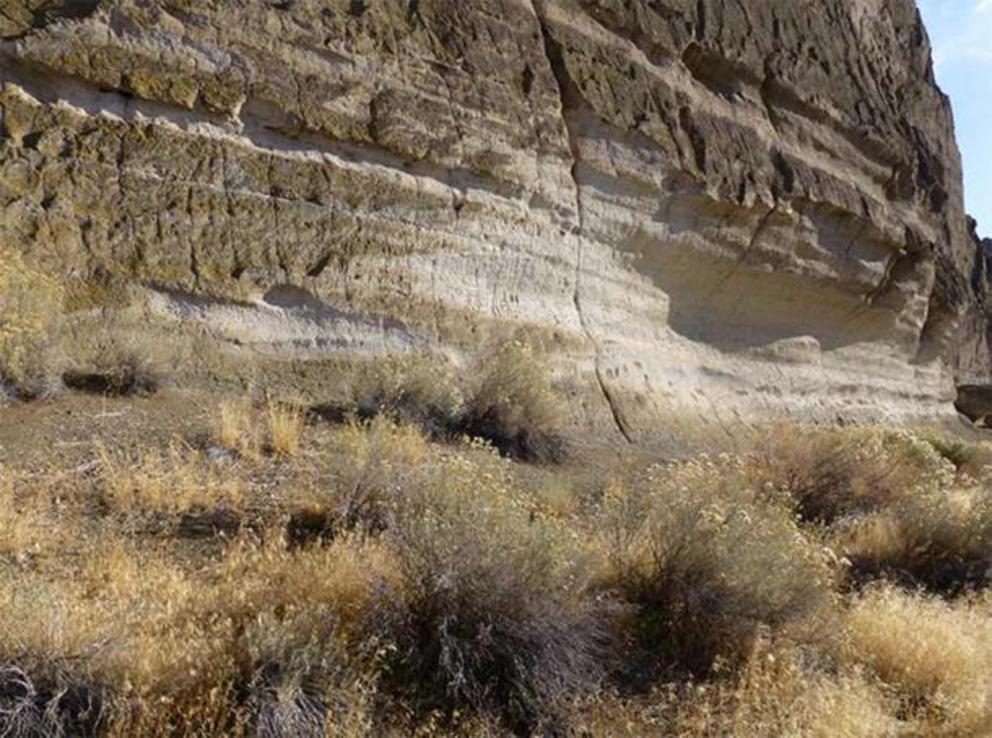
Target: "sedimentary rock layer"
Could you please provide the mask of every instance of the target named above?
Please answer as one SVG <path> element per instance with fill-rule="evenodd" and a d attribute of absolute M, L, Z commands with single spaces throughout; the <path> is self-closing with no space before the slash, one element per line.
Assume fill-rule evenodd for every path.
<path fill-rule="evenodd" d="M 962 210 L 961 175 L 949 107 L 933 80 L 928 41 L 912 0 L 471 0 L 356 0 L 261 2 L 226 0 L 2 0 L 0 9 L 0 239 L 46 270 L 90 285 L 124 284 L 154 322 L 197 337 L 199 351 L 230 354 L 236 366 L 264 361 L 319 365 L 322 360 L 434 349 L 461 361 L 494 336 L 516 334 L 546 346 L 574 399 L 575 421 L 629 440 L 647 439 L 678 417 L 724 426 L 777 413 L 828 419 L 905 418 L 949 412 L 958 357 L 954 347 L 976 258 Z M 111 323 L 116 313 L 95 299 L 79 311 L 101 309 Z"/>

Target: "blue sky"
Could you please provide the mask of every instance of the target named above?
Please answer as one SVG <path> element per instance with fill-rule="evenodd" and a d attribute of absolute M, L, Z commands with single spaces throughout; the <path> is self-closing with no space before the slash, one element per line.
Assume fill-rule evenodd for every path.
<path fill-rule="evenodd" d="M 963 157 L 966 207 L 969 213 L 979 221 L 979 235 L 992 238 L 992 0 L 917 0 L 928 30 L 933 48 L 936 75 L 941 88 L 950 96 L 953 106 L 958 142 Z"/>

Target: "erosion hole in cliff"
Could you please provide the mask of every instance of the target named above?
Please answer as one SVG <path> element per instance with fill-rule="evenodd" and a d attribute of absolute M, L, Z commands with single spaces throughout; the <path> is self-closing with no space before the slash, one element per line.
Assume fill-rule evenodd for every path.
<path fill-rule="evenodd" d="M 893 334 L 893 318 L 891 313 L 865 305 L 854 295 L 832 289 L 813 286 L 798 276 L 741 268 L 737 269 L 720 281 L 720 275 L 728 272 L 727 265 L 702 267 L 695 265 L 680 269 L 668 269 L 658 283 L 670 300 L 669 326 L 677 333 L 689 339 L 726 351 L 742 351 L 793 338 L 812 337 L 818 341 L 823 350 L 831 350 L 854 344 L 885 340 Z"/>
<path fill-rule="evenodd" d="M 270 306 L 285 309 L 304 309 L 315 310 L 326 309 L 325 305 L 311 293 L 305 289 L 294 285 L 285 284 L 276 286 L 268 290 L 262 297 L 263 302 Z"/>

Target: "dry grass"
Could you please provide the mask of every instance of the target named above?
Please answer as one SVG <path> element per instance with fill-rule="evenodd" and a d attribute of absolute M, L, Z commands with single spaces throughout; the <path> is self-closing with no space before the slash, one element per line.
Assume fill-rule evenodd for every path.
<path fill-rule="evenodd" d="M 348 388 L 348 407 L 343 409 L 345 414 L 352 413 L 360 419 L 370 419 L 382 414 L 405 424 L 417 425 L 430 435 L 445 435 L 462 411 L 464 401 L 454 366 L 442 357 L 426 354 L 414 355 L 388 359 L 378 362 L 352 380 Z"/>
<path fill-rule="evenodd" d="M 834 546 L 853 563 L 852 573 L 858 581 L 885 578 L 911 586 L 922 586 L 936 592 L 958 594 L 966 589 L 987 586 L 992 552 L 992 490 L 983 484 L 971 484 L 935 489 L 919 489 L 895 505 L 851 523 L 834 533 Z"/>
<path fill-rule="evenodd" d="M 164 450 L 142 449 L 112 451 L 99 445 L 95 451 L 99 467 L 101 497 L 107 508 L 114 513 L 124 515 L 165 513 L 175 514 L 197 509 L 236 508 L 242 504 L 243 491 L 237 481 L 212 464 L 197 450 L 174 443 Z"/>
<path fill-rule="evenodd" d="M 516 340 L 497 344 L 484 353 L 468 373 L 474 380 L 466 394 L 467 400 L 460 426 L 468 434 L 485 439 L 505 453 L 527 461 L 561 461 L 565 455 L 564 443 L 558 431 L 561 420 L 561 403 L 554 389 L 547 362 L 533 346 Z"/>
<path fill-rule="evenodd" d="M 267 406 L 265 412 L 267 435 L 267 448 L 274 454 L 285 456 L 292 456 L 298 451 L 304 431 L 305 413 L 301 407 L 295 405 L 270 401 Z"/>
<path fill-rule="evenodd" d="M 345 404 L 318 407 L 318 414 L 340 421 L 352 419 L 368 420 L 382 415 L 399 422 L 418 426 L 432 439 L 455 439 L 463 435 L 485 440 L 505 455 L 532 462 L 560 462 L 565 458 L 566 448 L 560 429 L 562 403 L 555 390 L 545 357 L 529 344 L 517 341 L 500 341 L 486 348 L 459 374 L 473 379 L 459 381 L 455 367 L 441 356 L 421 355 L 389 360 L 371 367 L 350 383 Z"/>
<path fill-rule="evenodd" d="M 211 430 L 211 441 L 223 448 L 250 459 L 259 459 L 262 443 L 253 405 L 250 400 L 243 398 L 224 400 L 218 406 Z"/>
<path fill-rule="evenodd" d="M 894 690 L 901 703 L 901 711 L 924 725 L 927 735 L 985 735 L 992 720 L 992 691 L 988 678 L 992 665 L 992 623 L 988 610 L 965 601 L 952 605 L 937 599 L 889 588 L 875 588 L 855 600 L 849 612 L 850 660 L 862 663 Z"/>
<path fill-rule="evenodd" d="M 245 397 L 233 400 L 224 400 L 218 405 L 210 433 L 211 442 L 246 459 L 258 461 L 264 451 L 279 456 L 293 456 L 299 451 L 305 430 L 306 416 L 305 410 L 299 404 L 270 400 L 260 408 Z"/>
<path fill-rule="evenodd" d="M 602 674 L 607 610 L 587 595 L 591 568 L 572 532 L 552 521 L 531 515 L 516 489 L 497 478 L 480 477 L 479 468 L 463 459 L 435 466 L 420 486 L 396 500 L 384 539 L 394 556 L 399 575 L 378 619 L 386 627 L 381 636 L 397 647 L 389 663 L 388 684 L 405 697 L 452 715 L 467 706 L 480 713 L 496 715 L 515 731 L 528 734 L 535 730 L 558 729 L 564 702 L 596 686 Z"/>
<path fill-rule="evenodd" d="M 985 580 L 947 565 L 976 567 L 989 553 L 987 493 L 974 459 L 954 463 L 924 435 L 871 429 L 794 435 L 776 463 L 767 455 L 694 459 L 642 469 L 610 468 L 603 489 L 588 482 L 588 468 L 525 466 L 478 442 L 433 442 L 425 428 L 387 419 L 306 428 L 294 407 L 243 403 L 224 403 L 209 421 L 212 441 L 237 453 L 223 455 L 169 437 L 138 443 L 116 436 L 86 440 L 79 456 L 0 467 L 0 731 L 10 735 L 141 736 L 587 735 L 592 736 L 981 736 L 991 723 L 992 609 L 988 594 L 941 586 L 937 571 L 977 589 Z M 809 483 L 798 460 L 856 446 L 863 461 L 845 460 L 832 488 Z M 189 537 L 184 520 L 226 510 L 244 524 Z M 883 563 L 873 568 L 857 563 L 860 590 L 845 588 L 843 555 Z M 802 498 L 829 512 L 821 516 L 799 511 Z M 887 463 L 908 464 L 913 472 L 883 472 Z M 922 582 L 934 593 L 896 587 Z M 285 421 L 285 446 L 273 442 Z"/>
<path fill-rule="evenodd" d="M 764 434 L 749 456 L 750 473 L 754 484 L 771 486 L 789 493 L 803 519 L 810 522 L 828 524 L 884 508 L 912 494 L 919 488 L 934 488 L 949 482 L 954 470 L 928 441 L 910 432 L 872 428 L 840 429 L 779 426 Z"/>

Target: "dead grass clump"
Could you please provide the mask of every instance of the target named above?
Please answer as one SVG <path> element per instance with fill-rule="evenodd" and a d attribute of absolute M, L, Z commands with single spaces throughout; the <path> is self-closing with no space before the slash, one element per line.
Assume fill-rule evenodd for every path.
<path fill-rule="evenodd" d="M 739 673 L 726 680 L 707 685 L 697 685 L 683 694 L 676 707 L 669 734 L 677 736 L 739 736 L 775 738 L 779 736 L 806 736 L 822 738 L 834 738 L 838 736 L 871 738 L 900 734 L 901 726 L 886 695 L 866 678 L 855 671 L 840 673 L 817 671 L 805 663 L 800 652 L 759 647 L 748 657 Z"/>
<path fill-rule="evenodd" d="M 824 551 L 802 534 L 787 503 L 747 488 L 747 468 L 732 459 L 713 461 L 704 457 L 675 467 L 655 469 L 646 479 L 628 489 L 612 488 L 606 503 L 606 527 L 612 567 L 607 583 L 637 608 L 630 628 L 641 653 L 644 673 L 630 678 L 652 680 L 664 672 L 707 675 L 721 662 L 735 665 L 747 657 L 758 638 L 770 633 L 776 638 L 800 642 L 814 641 L 826 635 L 835 573 Z"/>
<path fill-rule="evenodd" d="M 92 665 L 92 660 L 106 646 L 112 623 L 106 612 L 89 606 L 80 587 L 66 584 L 57 586 L 42 576 L 24 573 L 4 572 L 0 600 L 0 728 L 11 735 L 92 735 L 103 714 L 106 691 Z"/>
<path fill-rule="evenodd" d="M 385 673 L 387 687 L 422 710 L 439 710 L 447 717 L 469 709 L 478 714 L 499 716 L 513 731 L 526 732 L 551 728 L 565 700 L 594 686 L 601 676 L 600 653 L 604 637 L 601 608 L 586 594 L 586 575 L 580 548 L 568 532 L 544 519 L 532 516 L 503 489 L 487 489 L 485 480 L 475 477 L 475 468 L 454 461 L 439 468 L 422 490 L 397 500 L 393 522 L 384 536 L 399 573 L 377 616 L 382 639 L 395 647 Z"/>
<path fill-rule="evenodd" d="M 58 367 L 53 365 L 53 350 L 62 316 L 63 291 L 58 282 L 26 263 L 20 254 L 4 247 L 0 253 L 0 386 L 5 386 L 17 396 L 28 398 L 48 394 L 57 384 Z"/>
<path fill-rule="evenodd" d="M 247 398 L 226 399 L 220 403 L 212 420 L 210 435 L 211 442 L 222 448 L 249 459 L 259 459 L 261 451 L 262 440 L 253 405 Z"/>
<path fill-rule="evenodd" d="M 941 600 L 888 587 L 879 587 L 868 591 L 853 602 L 848 618 L 850 641 L 848 659 L 872 670 L 883 682 L 891 687 L 900 701 L 902 715 L 920 725 L 920 734 L 956 736 L 984 735 L 992 721 L 992 692 L 989 688 L 988 675 L 992 666 L 992 619 L 975 604 L 963 602 L 952 605 Z"/>
<path fill-rule="evenodd" d="M 354 659 L 336 626 L 337 619 L 333 609 L 320 606 L 280 618 L 268 612 L 249 623 L 243 635 L 246 657 L 242 680 L 246 694 L 244 707 L 252 733 L 259 736 L 320 738 L 330 734 L 352 736 L 369 734 L 372 724 L 375 677 L 355 667 Z"/>
<path fill-rule="evenodd" d="M 478 360 L 469 375 L 476 378 L 467 393 L 465 409 L 459 425 L 461 430 L 469 435 L 487 440 L 504 454 L 527 461 L 562 461 L 566 454 L 565 442 L 559 432 L 561 417 L 561 401 L 554 390 L 547 364 L 532 346 L 516 341 L 498 344 Z"/>
<path fill-rule="evenodd" d="M 293 456 L 299 449 L 304 430 L 305 416 L 303 409 L 298 406 L 270 401 L 266 408 L 265 415 L 267 422 L 267 448 L 272 453 L 283 456 Z"/>
<path fill-rule="evenodd" d="M 227 509 L 238 509 L 243 499 L 243 489 L 238 481 L 209 464 L 199 451 L 174 443 L 166 449 L 135 449 L 113 450 L 98 445 L 97 458 L 99 469 L 99 490 L 103 504 L 113 514 L 127 518 L 155 516 L 174 516 L 192 511 Z"/>
<path fill-rule="evenodd" d="M 249 460 L 260 460 L 263 451 L 279 456 L 293 456 L 299 451 L 305 431 L 306 413 L 298 404 L 269 400 L 262 409 L 246 398 L 238 398 L 221 401 L 212 422 L 209 437 L 211 443 Z"/>
<path fill-rule="evenodd" d="M 21 730 L 23 735 L 232 735 L 363 735 L 371 733 L 378 652 L 360 639 L 376 596 L 373 582 L 390 581 L 388 558 L 378 548 L 345 541 L 323 549 L 291 553 L 276 537 L 263 544 L 240 538 L 216 563 L 187 568 L 159 545 L 100 534 L 76 543 L 77 566 L 64 572 L 39 574 L 3 571 L 0 610 L 0 707 L 0 729 Z"/>
<path fill-rule="evenodd" d="M 660 685 L 647 694 L 620 696 L 601 693 L 574 705 L 571 735 L 631 738 L 660 735 L 687 738 L 730 736 L 745 738 L 779 738 L 783 736 L 802 736 L 806 738 L 875 738 L 907 734 L 907 725 L 896 717 L 897 706 L 882 686 L 855 668 L 840 670 L 820 667 L 800 650 L 775 648 L 761 642 L 738 669 L 707 682 L 688 682 Z"/>
<path fill-rule="evenodd" d="M 905 497 L 921 487 L 939 485 L 949 474 L 948 466 L 933 446 L 911 433 L 870 428 L 842 429 L 796 428 L 783 426 L 769 431 L 750 456 L 751 473 L 755 482 L 787 491 L 792 496 L 803 519 L 810 522 L 830 524 L 846 517 L 862 515 L 885 507 Z"/>

